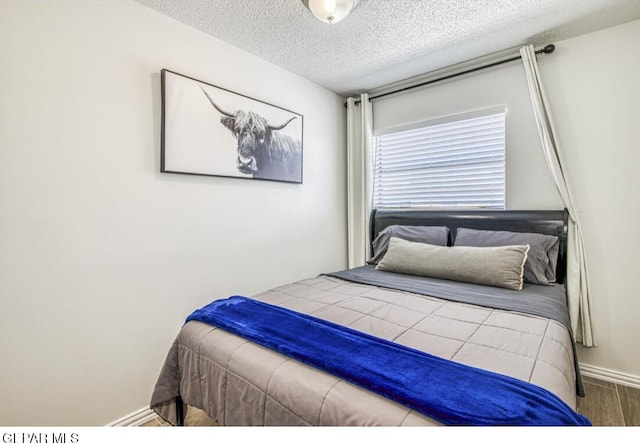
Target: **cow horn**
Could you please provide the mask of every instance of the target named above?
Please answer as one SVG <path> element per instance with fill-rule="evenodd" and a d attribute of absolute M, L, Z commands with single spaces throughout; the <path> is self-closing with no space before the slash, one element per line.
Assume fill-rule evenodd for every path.
<path fill-rule="evenodd" d="M 269 125 L 269 128 L 273 130 L 278 130 L 282 129 L 286 126 L 293 120 L 297 118 L 297 117 L 294 116 L 279 126 L 275 126 Z"/>
<path fill-rule="evenodd" d="M 209 95 L 204 89 L 205 88 L 201 88 L 204 93 L 207 97 L 210 102 L 216 110 L 217 110 L 222 114 L 229 117 L 234 118 L 236 117 L 232 114 L 224 111 L 215 104 L 215 103 Z"/>

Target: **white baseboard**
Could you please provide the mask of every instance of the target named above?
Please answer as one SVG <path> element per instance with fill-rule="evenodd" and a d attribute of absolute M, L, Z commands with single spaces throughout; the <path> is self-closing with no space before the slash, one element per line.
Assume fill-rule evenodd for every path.
<path fill-rule="evenodd" d="M 126 416 L 116 420 L 106 425 L 106 426 L 111 427 L 120 427 L 133 426 L 131 427 L 139 426 L 155 418 L 156 414 L 149 407 L 145 407 Z"/>
<path fill-rule="evenodd" d="M 579 364 L 581 375 L 591 377 L 595 379 L 611 382 L 622 385 L 628 386 L 633 388 L 640 389 L 640 377 L 637 376 L 599 367 L 593 366 L 586 364 Z"/>

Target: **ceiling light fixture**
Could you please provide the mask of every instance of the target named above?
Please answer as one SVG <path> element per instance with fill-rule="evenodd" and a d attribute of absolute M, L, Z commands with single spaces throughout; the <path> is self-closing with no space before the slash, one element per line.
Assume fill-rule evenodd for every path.
<path fill-rule="evenodd" d="M 327 23 L 334 24 L 344 19 L 349 14 L 351 10 L 355 8 L 359 2 L 359 0 L 302 0 L 305 5 L 317 19 Z"/>

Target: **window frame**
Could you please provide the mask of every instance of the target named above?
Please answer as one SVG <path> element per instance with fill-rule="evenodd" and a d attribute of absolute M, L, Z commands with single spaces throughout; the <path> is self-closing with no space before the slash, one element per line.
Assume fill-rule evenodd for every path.
<path fill-rule="evenodd" d="M 448 209 L 463 210 L 489 209 L 496 210 L 505 210 L 507 197 L 507 173 L 506 169 L 507 163 L 507 151 L 506 147 L 507 131 L 506 125 L 507 109 L 505 105 L 501 105 L 472 111 L 433 118 L 374 131 L 373 138 L 371 162 L 371 168 L 373 180 L 372 191 L 372 204 L 374 208 L 383 209 L 423 209 L 444 210 Z M 407 205 L 387 205 L 381 206 L 377 198 L 378 188 L 378 138 L 387 135 L 392 135 L 442 125 L 485 117 L 493 116 L 501 115 L 503 119 L 502 136 L 502 147 L 503 151 L 502 162 L 502 198 L 501 205 L 491 204 L 482 205 L 464 204 L 460 203 L 448 205 L 435 203 Z"/>

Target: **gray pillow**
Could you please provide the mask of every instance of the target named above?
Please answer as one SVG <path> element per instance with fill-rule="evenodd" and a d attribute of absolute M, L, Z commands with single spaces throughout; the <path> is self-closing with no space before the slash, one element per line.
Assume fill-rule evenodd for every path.
<path fill-rule="evenodd" d="M 382 230 L 377 236 L 372 243 L 373 249 L 373 256 L 368 262 L 368 264 L 377 264 L 386 252 L 391 237 L 401 238 L 409 241 L 444 246 L 448 246 L 449 232 L 449 228 L 445 226 L 417 226 L 391 225 Z"/>
<path fill-rule="evenodd" d="M 458 228 L 454 243 L 455 246 L 473 246 L 482 247 L 493 246 L 522 245 L 526 244 L 530 245 L 530 249 L 525 267 L 524 281 L 530 283 L 548 285 L 556 281 L 556 268 L 559 250 L 559 238 L 555 236 L 536 233 L 524 233 L 505 231 L 478 230 L 465 228 Z"/>
<path fill-rule="evenodd" d="M 387 252 L 375 268 L 379 270 L 438 278 L 499 287 L 517 290 L 521 290 L 523 286 L 524 267 L 529 249 L 529 245 L 517 245 L 493 247 L 467 247 L 459 246 L 447 247 L 411 242 L 397 238 L 391 238 Z"/>

